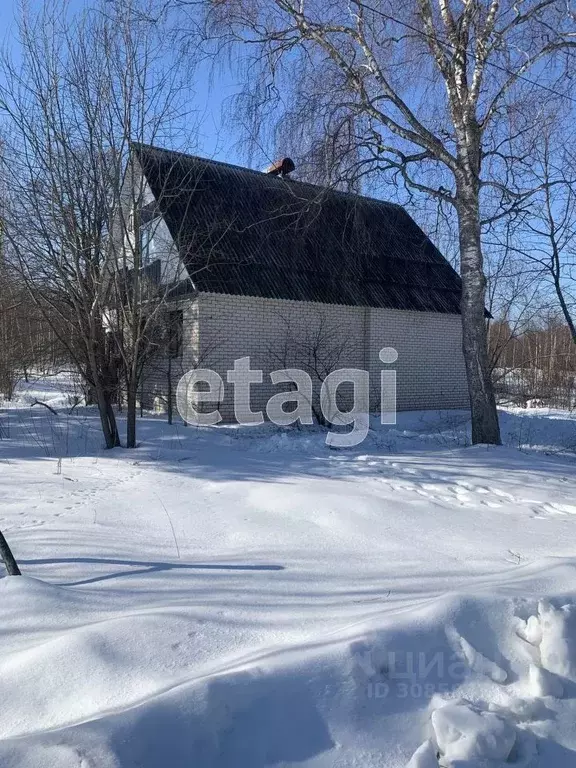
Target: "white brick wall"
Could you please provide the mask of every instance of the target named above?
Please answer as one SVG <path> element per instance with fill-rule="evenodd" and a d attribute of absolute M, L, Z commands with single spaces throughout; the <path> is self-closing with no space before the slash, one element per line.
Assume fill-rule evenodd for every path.
<path fill-rule="evenodd" d="M 343 348 L 338 367 L 357 367 L 369 370 L 371 378 L 371 408 L 379 408 L 380 370 L 390 368 L 397 370 L 397 401 L 399 410 L 467 407 L 468 399 L 461 345 L 460 316 L 453 315 L 333 305 L 217 294 L 200 294 L 198 301 L 199 354 L 202 359 L 202 367 L 214 368 L 225 381 L 225 396 L 220 411 L 225 420 L 233 420 L 232 386 L 226 383 L 226 371 L 232 368 L 235 359 L 249 355 L 252 369 L 262 368 L 264 375 L 264 384 L 252 386 L 252 410 L 265 410 L 266 403 L 273 394 L 286 389 L 285 385 L 272 386 L 269 377 L 270 371 L 290 365 L 300 367 L 302 351 L 285 356 L 284 349 L 287 337 L 304 339 L 309 348 L 320 322 L 327 331 L 328 346 Z M 382 347 L 396 347 L 398 359 L 394 365 L 383 365 L 377 356 Z"/>
<path fill-rule="evenodd" d="M 183 357 L 172 360 L 173 392 L 182 373 L 197 367 L 215 369 L 224 381 L 224 397 L 219 409 L 224 420 L 233 420 L 233 388 L 226 381 L 226 372 L 233 368 L 236 359 L 249 355 L 251 369 L 260 369 L 264 372 L 263 384 L 253 384 L 251 388 L 251 409 L 265 411 L 266 402 L 273 394 L 288 389 L 285 385 L 271 385 L 269 372 L 284 367 L 301 367 L 322 327 L 318 352 L 337 361 L 339 367 L 362 368 L 369 371 L 371 387 L 371 409 L 379 408 L 380 371 L 394 369 L 397 376 L 397 410 L 468 407 L 468 397 L 461 345 L 460 316 L 453 315 L 344 306 L 216 294 L 201 294 L 196 298 L 174 304 L 170 309 L 184 309 L 184 342 Z M 167 387 L 167 360 L 157 359 L 147 367 L 143 385 L 144 403 L 149 408 L 156 402 L 165 406 Z M 386 365 L 378 359 L 382 347 L 394 347 L 398 353 L 397 363 Z M 302 349 L 296 349 L 293 341 L 302 339 Z"/>
<path fill-rule="evenodd" d="M 397 410 L 468 407 L 468 397 L 461 347 L 460 316 L 454 315 L 332 305 L 217 294 L 201 294 L 195 298 L 180 302 L 169 309 L 184 309 L 184 346 L 182 358 L 172 360 L 173 393 L 180 377 L 187 371 L 198 367 L 215 369 L 224 381 L 224 398 L 219 407 L 223 420 L 233 420 L 233 388 L 226 381 L 226 372 L 233 368 L 236 359 L 249 355 L 251 369 L 260 369 L 264 372 L 263 385 L 253 384 L 251 388 L 251 408 L 265 412 L 267 400 L 274 394 L 287 389 L 286 385 L 272 386 L 269 376 L 270 371 L 285 367 L 300 367 L 318 335 L 319 326 L 323 329 L 319 350 L 338 360 L 338 367 L 362 368 L 370 372 L 371 408 L 377 410 L 380 404 L 380 371 L 394 369 L 397 375 Z M 144 378 L 143 398 L 146 408 L 155 403 L 165 406 L 167 389 L 167 360 L 159 359 L 149 365 Z M 397 363 L 386 365 L 378 359 L 382 347 L 394 347 L 398 353 Z M 295 349 L 294 343 L 286 344 L 287 340 L 302 340 L 302 349 Z M 213 410 L 214 406 L 205 404 L 205 410 Z M 315 392 L 320 390 L 316 381 Z"/>
<path fill-rule="evenodd" d="M 183 310 L 183 333 L 182 356 L 170 360 L 173 397 L 173 405 L 175 396 L 177 383 L 183 374 L 199 365 L 199 302 L 197 298 L 171 302 L 166 311 Z M 146 367 L 142 380 L 140 397 L 145 408 L 151 409 L 157 406 L 164 411 L 167 406 L 169 362 L 166 356 L 158 354 Z"/>
<path fill-rule="evenodd" d="M 371 381 L 377 384 L 381 369 L 393 368 L 397 373 L 397 410 L 408 410 L 468 407 L 469 403 L 465 370 L 461 346 L 461 319 L 459 315 L 379 309 L 372 309 L 370 313 L 370 364 Z M 386 346 L 394 347 L 398 353 L 398 361 L 393 365 L 383 365 L 378 358 L 379 350 Z"/>

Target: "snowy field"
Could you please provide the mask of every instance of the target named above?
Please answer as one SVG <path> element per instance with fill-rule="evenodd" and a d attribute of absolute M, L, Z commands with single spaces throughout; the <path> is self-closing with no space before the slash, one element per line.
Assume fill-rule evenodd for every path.
<path fill-rule="evenodd" d="M 328 450 L 321 430 L 291 431 L 274 428 L 186 428 L 151 417 L 139 419 L 139 449 L 103 451 L 95 411 L 79 407 L 58 381 L 27 384 L 0 415 L 0 523 L 26 576 L 0 579 L 0 764 L 1 768 L 435 768 L 576 767 L 576 414 L 538 410 L 501 412 L 505 447 L 469 447 L 465 412 L 402 413 L 395 428 L 377 427 L 356 450 Z M 37 398 L 57 409 L 57 415 L 41 405 L 29 406 Z"/>

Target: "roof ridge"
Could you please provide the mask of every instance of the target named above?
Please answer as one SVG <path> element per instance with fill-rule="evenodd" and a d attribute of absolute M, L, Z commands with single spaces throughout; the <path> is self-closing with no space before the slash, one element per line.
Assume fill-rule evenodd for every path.
<path fill-rule="evenodd" d="M 283 179 L 279 176 L 272 176 L 264 171 L 202 156 L 139 142 L 130 142 L 130 147 L 175 155 L 190 160 L 208 163 L 233 170 L 251 174 L 269 182 L 273 180 L 283 182 L 291 185 L 296 184 L 328 193 L 371 202 L 397 209 L 408 215 L 403 206 L 384 199 L 352 192 L 299 179 Z"/>

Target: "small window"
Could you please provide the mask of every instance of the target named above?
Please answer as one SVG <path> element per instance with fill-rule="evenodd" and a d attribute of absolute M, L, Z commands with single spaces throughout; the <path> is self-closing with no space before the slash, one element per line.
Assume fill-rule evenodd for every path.
<path fill-rule="evenodd" d="M 139 245 L 140 251 L 140 266 L 147 267 L 156 260 L 154 239 L 160 223 L 160 215 L 155 203 L 151 203 L 143 206 L 138 212 Z"/>
<path fill-rule="evenodd" d="M 168 312 L 168 356 L 171 358 L 177 358 L 182 356 L 183 336 L 183 311 L 180 310 Z"/>
<path fill-rule="evenodd" d="M 145 224 L 142 224 L 140 228 L 140 244 L 141 262 L 142 266 L 148 266 L 154 260 L 153 249 L 153 235 L 155 222 L 152 221 Z"/>

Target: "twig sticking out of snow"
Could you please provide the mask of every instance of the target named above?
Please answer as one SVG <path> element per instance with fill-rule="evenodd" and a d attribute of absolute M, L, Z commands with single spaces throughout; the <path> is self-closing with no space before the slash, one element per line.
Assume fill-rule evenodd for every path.
<path fill-rule="evenodd" d="M 513 562 L 518 565 L 519 565 L 522 559 L 522 555 L 510 549 L 508 549 L 508 553 L 515 559 L 513 560 L 508 559 L 510 558 L 506 558 L 507 562 Z"/>
<path fill-rule="evenodd" d="M 176 536 L 174 527 L 169 513 L 161 498 L 155 492 L 155 495 L 160 503 L 165 512 L 169 522 L 176 550 L 178 559 L 182 559 L 181 558 L 179 547 Z"/>

